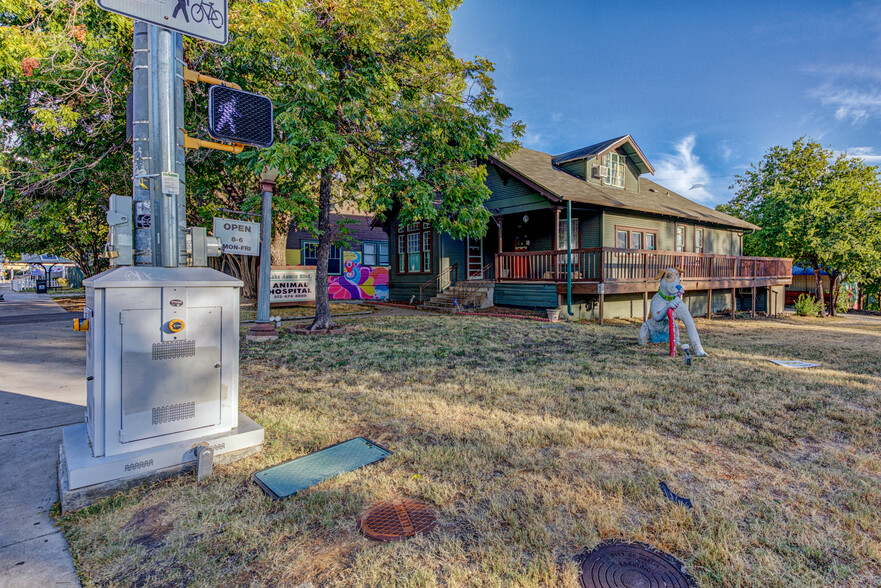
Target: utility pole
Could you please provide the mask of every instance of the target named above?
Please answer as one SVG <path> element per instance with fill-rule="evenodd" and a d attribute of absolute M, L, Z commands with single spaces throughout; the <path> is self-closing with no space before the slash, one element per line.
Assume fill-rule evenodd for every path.
<path fill-rule="evenodd" d="M 134 56 L 132 110 L 132 135 L 133 153 L 132 170 L 134 209 L 134 265 L 173 267 L 185 264 L 186 204 L 185 193 L 185 157 L 183 129 L 183 61 L 182 34 L 136 20 L 134 26 Z"/>

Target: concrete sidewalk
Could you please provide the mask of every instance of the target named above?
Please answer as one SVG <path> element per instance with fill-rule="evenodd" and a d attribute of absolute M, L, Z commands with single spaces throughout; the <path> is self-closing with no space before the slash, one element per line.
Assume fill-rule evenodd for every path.
<path fill-rule="evenodd" d="M 57 462 L 62 427 L 83 421 L 86 400 L 85 385 L 85 334 L 73 331 L 69 315 L 47 295 L 12 292 L 7 285 L 0 285 L 5 301 L 0 303 L 0 457 L 0 587 L 63 587 L 80 586 L 66 542 L 47 513 L 58 499 Z"/>

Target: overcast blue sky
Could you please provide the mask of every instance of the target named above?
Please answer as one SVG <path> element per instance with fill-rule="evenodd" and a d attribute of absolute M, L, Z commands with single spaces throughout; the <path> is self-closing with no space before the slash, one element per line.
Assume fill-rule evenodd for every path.
<path fill-rule="evenodd" d="M 654 180 L 698 202 L 712 205 L 729 200 L 734 177 L 774 145 L 788 145 L 803 134 L 832 149 L 859 155 L 876 165 L 881 158 L 881 2 L 769 2 L 675 2 L 597 2 L 585 0 L 465 0 L 455 16 L 450 41 L 458 57 L 484 56 L 494 62 L 498 98 L 514 109 L 514 117 L 527 123 L 524 146 L 555 154 L 630 133 L 656 169 Z"/>

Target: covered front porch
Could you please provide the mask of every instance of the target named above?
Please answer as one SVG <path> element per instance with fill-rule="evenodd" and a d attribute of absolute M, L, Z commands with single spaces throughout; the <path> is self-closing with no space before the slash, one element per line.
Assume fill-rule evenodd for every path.
<path fill-rule="evenodd" d="M 602 247 L 572 249 L 571 259 L 566 250 L 546 251 L 503 252 L 495 254 L 493 271 L 496 283 L 553 284 L 559 296 L 567 295 L 570 287 L 569 270 L 571 266 L 571 294 L 595 297 L 599 306 L 599 320 L 603 321 L 605 296 L 620 294 L 643 294 L 643 319 L 646 315 L 649 297 L 659 288 L 656 276 L 662 270 L 672 267 L 680 269 L 682 286 L 689 292 L 707 291 L 707 315 L 712 316 L 713 291 L 730 290 L 734 301 L 737 289 L 750 289 L 752 296 L 752 314 L 755 315 L 757 290 L 761 288 L 768 288 L 768 298 L 772 296 L 771 289 L 791 283 L 792 259 L 706 254 L 698 253 Z M 732 303 L 730 310 L 733 316 L 737 305 Z"/>

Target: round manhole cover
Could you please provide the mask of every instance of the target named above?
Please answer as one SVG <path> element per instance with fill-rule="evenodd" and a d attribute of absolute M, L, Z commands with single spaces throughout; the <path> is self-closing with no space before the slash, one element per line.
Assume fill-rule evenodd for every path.
<path fill-rule="evenodd" d="M 408 538 L 418 533 L 429 533 L 436 525 L 436 519 L 432 507 L 420 501 L 408 499 L 381 501 L 365 510 L 359 518 L 358 525 L 362 532 L 370 538 L 382 541 L 390 541 Z"/>
<path fill-rule="evenodd" d="M 643 544 L 617 541 L 604 541 L 587 554 L 579 558 L 582 562 L 580 581 L 582 588 L 696 588 L 696 583 L 686 570 L 683 564 L 673 556 Z"/>

